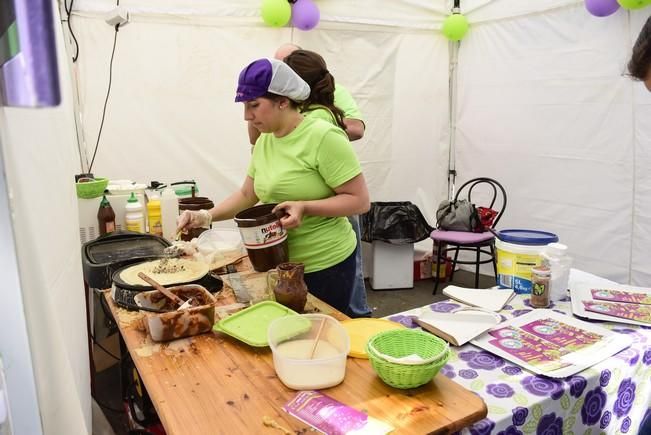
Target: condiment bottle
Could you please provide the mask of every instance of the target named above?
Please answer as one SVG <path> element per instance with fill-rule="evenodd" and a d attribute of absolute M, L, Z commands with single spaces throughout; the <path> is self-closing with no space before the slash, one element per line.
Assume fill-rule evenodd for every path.
<path fill-rule="evenodd" d="M 163 234 L 161 208 L 161 202 L 158 195 L 153 192 L 151 197 L 147 203 L 147 212 L 149 228 L 149 233 L 155 235 L 162 236 Z"/>
<path fill-rule="evenodd" d="M 537 308 L 547 308 L 550 304 L 550 291 L 551 271 L 547 266 L 542 265 L 531 268 L 532 275 L 531 279 L 532 283 L 532 290 L 530 302 L 532 307 Z"/>
<path fill-rule="evenodd" d="M 115 214 L 113 209 L 110 203 L 107 199 L 105 191 L 102 199 L 100 205 L 97 216 L 98 220 L 99 227 L 99 231 L 100 235 L 103 235 L 115 231 L 116 226 L 115 221 Z"/>
<path fill-rule="evenodd" d="M 160 201 L 160 205 L 162 222 L 162 232 L 164 237 L 171 241 L 174 239 L 176 231 L 176 220 L 179 215 L 179 203 L 178 198 L 175 192 L 172 188 L 167 188 L 163 190 Z"/>
<path fill-rule="evenodd" d="M 134 192 L 132 192 L 129 198 L 125 207 L 125 226 L 128 231 L 132 231 L 141 233 L 145 233 L 145 218 L 143 212 L 143 208 L 141 204 L 136 196 Z"/>

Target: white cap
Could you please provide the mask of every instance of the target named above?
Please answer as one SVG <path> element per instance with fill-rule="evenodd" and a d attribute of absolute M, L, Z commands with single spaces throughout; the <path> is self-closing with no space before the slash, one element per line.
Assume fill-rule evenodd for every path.
<path fill-rule="evenodd" d="M 568 249 L 567 245 L 566 245 L 559 243 L 549 243 L 546 247 L 546 251 L 554 255 L 560 256 L 565 255 L 566 255 Z"/>
<path fill-rule="evenodd" d="M 299 102 L 305 101 L 310 96 L 310 87 L 293 69 L 283 62 L 276 59 L 258 59 L 250 64 L 241 71 L 239 78 L 235 101 L 242 102 L 253 100 L 269 93 L 287 97 L 294 101 Z"/>

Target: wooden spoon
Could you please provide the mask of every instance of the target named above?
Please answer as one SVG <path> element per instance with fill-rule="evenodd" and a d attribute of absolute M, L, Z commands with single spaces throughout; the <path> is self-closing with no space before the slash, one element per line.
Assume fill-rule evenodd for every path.
<path fill-rule="evenodd" d="M 322 318 L 317 334 L 314 340 L 313 346 L 311 350 L 309 359 L 313 359 L 319 341 L 326 321 L 326 318 Z"/>
<path fill-rule="evenodd" d="M 175 303 L 180 306 L 187 302 L 182 299 L 161 285 L 143 272 L 138 272 L 138 276 L 153 287 Z"/>

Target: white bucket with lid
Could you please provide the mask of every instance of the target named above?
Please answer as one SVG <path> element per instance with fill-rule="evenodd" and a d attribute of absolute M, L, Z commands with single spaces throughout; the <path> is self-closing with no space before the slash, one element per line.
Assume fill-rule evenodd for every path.
<path fill-rule="evenodd" d="M 506 229 L 498 232 L 495 244 L 496 249 L 498 282 L 501 288 L 512 288 L 517 294 L 531 294 L 531 271 L 532 267 L 539 265 L 541 261 L 540 255 L 548 243 L 558 242 L 558 235 L 549 232 L 521 229 Z"/>

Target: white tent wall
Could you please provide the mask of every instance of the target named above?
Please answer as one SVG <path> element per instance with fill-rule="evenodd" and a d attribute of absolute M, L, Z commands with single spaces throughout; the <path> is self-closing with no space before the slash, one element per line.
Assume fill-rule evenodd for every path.
<path fill-rule="evenodd" d="M 631 47 L 640 27 L 629 23 L 629 15 L 640 24 L 648 13 L 630 14 L 622 10 L 607 19 L 598 19 L 589 15 L 581 3 L 477 24 L 462 42 L 459 59 L 456 159 L 460 182 L 476 176 L 490 176 L 502 182 L 507 191 L 509 204 L 500 228 L 531 228 L 552 231 L 568 244 L 575 259 L 575 266 L 620 282 L 649 285 L 651 268 L 642 248 L 650 243 L 649 206 L 648 152 L 651 127 L 648 114 L 649 97 L 642 85 L 623 76 Z M 504 1 L 504 5 L 517 3 Z"/>
<path fill-rule="evenodd" d="M 2 292 L 4 297 L 2 304 L 16 310 L 23 309 L 27 336 L 22 339 L 28 341 L 33 372 L 20 375 L 34 380 L 38 401 L 14 400 L 29 397 L 30 381 L 18 387 L 24 389 L 14 396 L 9 388 L 10 413 L 19 420 L 13 420 L 15 434 L 35 434 L 42 430 L 46 434 L 76 434 L 91 433 L 91 416 L 88 347 L 86 339 L 84 294 L 77 217 L 77 201 L 72 175 L 78 171 L 79 159 L 76 143 L 72 103 L 72 89 L 61 27 L 56 25 L 58 57 L 63 102 L 59 107 L 43 109 L 0 108 L 0 148 L 6 181 L 16 248 L 15 253 L 20 282 L 5 284 L 18 286 L 17 296 L 12 293 L 14 288 Z M 4 349 L 4 344 L 21 336 L 16 324 L 6 323 L 11 317 L 2 316 L 2 337 L 0 341 L 3 357 L 14 352 L 15 348 Z M 25 360 L 4 359 L 7 381 L 10 387 L 20 371 L 32 370 Z M 34 409 L 40 411 L 40 417 L 29 417 Z M 3 247 L 11 245 L 10 240 L 3 240 Z"/>
<path fill-rule="evenodd" d="M 444 15 L 421 2 L 397 2 L 387 11 L 378 12 L 374 1 L 359 2 L 353 9 L 347 1 L 320 2 L 322 21 L 317 29 L 307 32 L 283 28 L 269 28 L 259 19 L 259 2 L 190 2 L 149 5 L 142 2 L 124 2 L 120 3 L 131 12 L 132 21 L 118 32 L 114 62 L 111 94 L 93 172 L 98 175 L 142 181 L 196 179 L 202 195 L 220 201 L 243 182 L 250 155 L 242 104 L 233 104 L 238 72 L 253 59 L 272 56 L 279 44 L 290 41 L 323 54 L 337 80 L 352 92 L 363 113 L 367 128 L 366 136 L 355 144 L 374 201 L 411 200 L 421 207 L 432 223 L 436 202 L 445 195 L 448 152 L 447 41 L 434 30 Z M 108 81 L 109 61 L 115 31 L 103 22 L 103 11 L 113 8 L 113 2 L 78 1 L 71 21 L 80 46 L 77 81 L 85 145 L 90 162 L 97 137 Z"/>
<path fill-rule="evenodd" d="M 635 182 L 632 226 L 631 237 L 631 283 L 647 286 L 651 285 L 651 261 L 649 261 L 649 247 L 651 243 L 651 99 L 645 87 L 639 83 L 634 86 L 633 95 L 634 157 L 634 166 Z M 628 31 L 631 44 L 634 42 L 640 30 L 649 15 L 648 10 L 632 14 Z"/>
<path fill-rule="evenodd" d="M 310 32 L 266 27 L 259 19 L 259 2 L 191 1 L 121 1 L 132 14 L 132 22 L 119 31 L 115 56 L 112 90 L 94 172 L 114 178 L 178 180 L 195 177 L 203 194 L 218 201 L 240 184 L 250 155 L 241 107 L 231 102 L 237 74 L 250 59 L 271 55 L 279 44 L 290 41 L 323 54 L 338 80 L 352 91 L 366 117 L 366 137 L 355 143 L 374 200 L 413 200 L 433 224 L 436 204 L 445 196 L 448 155 L 447 41 L 436 31 L 452 2 L 419 0 L 392 2 L 361 1 L 353 8 L 344 0 L 318 2 L 322 16 L 320 25 Z M 519 1 L 515 0 L 465 0 L 461 6 L 473 25 L 459 51 L 457 116 L 455 157 L 459 183 L 475 176 L 492 176 L 505 184 L 510 202 L 500 227 L 538 228 L 555 232 L 570 246 L 576 266 L 621 282 L 649 283 L 651 265 L 644 261 L 643 250 L 650 240 L 647 172 L 649 132 L 648 99 L 641 86 L 622 76 L 632 43 L 647 12 L 620 11 L 608 18 L 592 17 L 578 0 Z M 115 6 L 107 0 L 79 0 L 72 20 L 80 45 L 78 81 L 83 135 L 90 159 L 96 140 L 108 79 L 108 66 L 114 31 L 103 22 L 103 14 Z"/>

